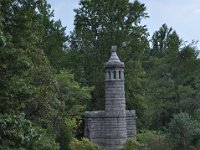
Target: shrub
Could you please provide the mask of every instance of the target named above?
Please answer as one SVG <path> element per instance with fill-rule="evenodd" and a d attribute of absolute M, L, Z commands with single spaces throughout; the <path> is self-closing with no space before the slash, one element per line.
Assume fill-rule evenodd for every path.
<path fill-rule="evenodd" d="M 83 138 L 81 141 L 74 138 L 71 142 L 70 146 L 71 148 L 71 150 L 100 150 L 99 146 L 93 143 L 88 139 L 87 138 Z"/>
<path fill-rule="evenodd" d="M 61 124 L 60 122 L 59 128 L 57 132 L 56 140 L 59 144 L 60 148 L 60 150 L 70 150 L 70 143 L 72 139 L 73 136 L 72 131 L 63 121 Z"/>
<path fill-rule="evenodd" d="M 58 150 L 59 148 L 58 144 L 55 141 L 54 137 L 47 135 L 45 130 L 41 128 L 35 126 L 28 120 L 24 118 L 24 114 L 20 114 L 22 115 L 0 115 L 0 149 L 8 150 L 15 149 L 26 150 L 24 149 L 33 150 Z"/>
<path fill-rule="evenodd" d="M 145 130 L 143 131 L 137 135 L 137 140 L 141 143 L 142 143 L 147 146 L 148 149 L 151 150 L 166 150 L 167 147 L 165 135 L 160 133 L 161 132 L 155 131 Z"/>
<path fill-rule="evenodd" d="M 192 120 L 188 113 L 181 113 L 173 116 L 175 117 L 170 121 L 168 131 L 169 135 L 168 136 L 168 140 L 172 149 L 175 150 L 195 150 L 200 148 L 199 146 L 200 136 L 200 123 L 196 120 Z"/>
<path fill-rule="evenodd" d="M 123 150 L 147 150 L 147 147 L 143 144 L 141 144 L 134 139 L 130 139 L 126 140 L 126 141 L 123 146 Z"/>

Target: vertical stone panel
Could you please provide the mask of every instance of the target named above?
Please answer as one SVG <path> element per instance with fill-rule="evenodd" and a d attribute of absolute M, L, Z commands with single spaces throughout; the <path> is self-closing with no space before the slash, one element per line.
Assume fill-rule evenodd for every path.
<path fill-rule="evenodd" d="M 130 110 L 132 111 L 126 111 L 126 115 L 127 129 L 127 136 L 128 138 L 132 138 L 136 137 L 136 115 L 134 110 Z"/>

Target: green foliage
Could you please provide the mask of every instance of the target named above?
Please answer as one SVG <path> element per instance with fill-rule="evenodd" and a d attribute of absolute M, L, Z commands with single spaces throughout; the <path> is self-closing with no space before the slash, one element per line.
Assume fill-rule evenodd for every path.
<path fill-rule="evenodd" d="M 0 60 L 1 80 L 0 78 L 1 86 L 1 98 L 0 109 L 1 113 L 10 113 L 25 112 L 27 117 L 32 120 L 37 121 L 40 125 L 47 126 L 44 124 L 49 124 L 51 119 L 56 116 L 56 107 L 59 107 L 59 102 L 56 97 L 56 88 L 53 71 L 46 56 L 44 54 L 40 47 L 42 43 L 42 38 L 44 35 L 44 24 L 42 24 L 43 19 L 42 15 L 44 11 L 48 12 L 46 2 L 42 0 L 33 1 L 31 0 L 26 1 L 26 0 L 19 1 L 17 0 L 4 0 L 0 2 L 1 9 L 0 11 L 1 17 L 2 31 L 5 37 L 6 41 L 6 47 L 1 48 L 0 55 Z"/>
<path fill-rule="evenodd" d="M 59 111 L 58 118 L 57 118 L 66 132 L 62 132 L 70 139 L 71 135 L 70 134 L 77 136 L 83 135 L 82 127 L 81 127 L 83 119 L 82 118 L 87 105 L 90 101 L 91 97 L 91 92 L 94 88 L 84 86 L 80 86 L 80 84 L 74 80 L 74 75 L 70 73 L 65 70 L 61 70 L 59 74 L 56 75 L 56 79 L 58 87 L 58 98 L 62 105 L 62 106 Z M 62 124 L 66 125 L 65 126 L 64 128 Z M 70 140 L 65 141 L 68 142 L 66 141 L 70 142 Z"/>
<path fill-rule="evenodd" d="M 41 47 L 44 51 L 45 54 L 48 58 L 52 67 L 53 67 L 58 71 L 63 69 L 66 68 L 67 52 L 66 52 L 68 48 L 67 49 L 66 43 L 68 38 L 65 34 L 65 27 L 62 27 L 61 21 L 59 20 L 54 22 L 48 18 L 50 17 L 51 16 L 46 16 L 47 18 L 46 18 L 44 26 L 45 26 L 45 34 L 43 38 L 43 43 L 41 46 Z"/>
<path fill-rule="evenodd" d="M 182 111 L 185 111 L 192 114 L 199 108 L 200 101 L 199 97 L 200 81 L 200 62 L 197 57 L 198 55 L 197 51 L 194 46 L 190 44 L 180 48 L 181 41 L 177 34 L 172 29 L 168 29 L 166 25 L 163 25 L 159 31 L 155 32 L 154 42 L 161 43 L 157 45 L 162 45 L 162 52 L 159 52 L 159 54 L 155 53 L 155 55 L 149 54 L 149 58 L 147 60 L 148 63 L 145 64 L 145 68 L 148 73 L 148 93 L 147 104 L 149 104 L 145 111 L 145 118 L 147 124 L 151 127 L 155 129 L 161 128 L 167 124 L 175 113 L 178 113 Z M 154 51 L 161 51 L 159 47 L 153 46 L 149 53 L 154 53 Z M 157 33 L 159 35 L 163 35 L 165 38 L 162 40 L 159 39 L 160 36 L 156 37 Z"/>
<path fill-rule="evenodd" d="M 24 118 L 24 114 L 20 115 L 0 115 L 0 149 L 22 149 L 39 150 L 37 149 L 46 150 L 58 150 L 58 144 L 55 143 L 55 139 L 49 135 L 47 135 L 46 131 L 43 129 L 35 126 L 28 120 Z"/>
<path fill-rule="evenodd" d="M 70 147 L 71 145 L 71 150 L 100 150 L 100 147 L 99 149 L 98 145 L 95 144 L 88 140 L 89 139 L 84 138 L 80 141 L 76 139 L 73 139 L 71 142 Z"/>
<path fill-rule="evenodd" d="M 29 69 L 32 67 L 32 63 L 30 59 L 24 54 L 23 50 L 19 49 L 9 48 L 0 48 L 0 58 L 1 64 L 0 62 L 1 77 L 0 81 L 1 85 L 0 98 L 1 102 L 0 105 L 0 109 L 1 113 L 11 112 L 15 111 L 19 111 L 23 109 L 25 107 L 24 103 L 28 101 L 32 93 L 32 89 L 31 91 L 32 86 L 28 83 L 29 81 L 26 77 Z"/>
<path fill-rule="evenodd" d="M 117 45 L 119 56 L 126 66 L 125 73 L 127 109 L 135 109 L 137 113 L 137 127 L 139 131 L 143 128 L 153 129 L 156 131 L 146 130 L 138 134 L 137 140 L 128 140 L 125 144 L 125 149 L 130 149 L 159 150 L 168 148 L 196 150 L 200 150 L 200 119 L 199 115 L 200 103 L 200 60 L 194 44 L 183 45 L 183 41 L 172 28 L 168 28 L 166 24 L 162 25 L 160 29 L 153 34 L 152 41 L 152 46 L 149 50 L 147 27 L 140 25 L 142 20 L 148 17 L 146 11 L 145 5 L 137 1 L 131 2 L 127 0 L 81 0 L 79 8 L 75 10 L 75 28 L 69 39 L 65 34 L 65 29 L 62 25 L 60 20 L 56 21 L 52 20 L 53 14 L 46 0 L 0 0 L 0 7 L 0 149 L 24 149 L 43 150 L 70 149 L 74 150 L 95 149 L 100 149 L 86 138 L 79 141 L 73 138 L 82 136 L 82 117 L 85 110 L 95 110 L 104 108 L 104 82 L 103 67 L 110 54 L 109 50 L 112 45 Z M 167 128 L 166 132 L 161 134 L 158 129 Z M 167 137 L 169 143 L 165 142 Z"/>
<path fill-rule="evenodd" d="M 85 110 L 87 104 L 91 98 L 91 94 L 90 94 L 93 89 L 94 88 L 83 86 L 82 88 L 79 84 L 79 83 L 74 80 L 74 75 L 66 71 L 63 70 L 56 76 L 56 80 L 58 84 L 58 93 L 59 97 L 58 97 L 62 104 L 64 108 L 64 116 L 70 119 L 75 119 L 78 121 L 80 121 L 82 119 L 82 115 Z"/>
<path fill-rule="evenodd" d="M 0 48 L 5 47 L 6 44 L 6 40 L 5 37 L 3 36 L 2 29 L 1 29 L 2 27 L 1 23 L 0 23 Z M 0 19 L 1 20 L 1 18 Z M 1 16 L 0 16 L 1 17 Z"/>
<path fill-rule="evenodd" d="M 153 36 L 152 37 L 152 48 L 149 52 L 150 57 L 151 56 L 162 57 L 167 53 L 169 53 L 168 51 L 171 50 L 170 53 L 174 53 L 172 52 L 174 51 L 178 51 L 179 48 L 182 42 L 182 41 L 178 36 L 176 32 L 171 28 L 167 28 L 169 27 L 165 24 L 163 24 L 158 31 L 154 32 Z"/>
<path fill-rule="evenodd" d="M 126 141 L 123 146 L 123 150 L 148 150 L 146 146 L 144 144 L 140 144 L 139 142 L 134 139 L 130 139 L 126 140 Z"/>
<path fill-rule="evenodd" d="M 168 139 L 170 143 L 171 148 L 174 150 L 181 150 L 196 149 L 196 150 L 200 148 L 199 146 L 200 138 L 200 124 L 198 121 L 194 120 L 190 117 L 188 113 L 179 113 L 181 114 L 174 115 L 173 119 L 170 121 L 168 130 L 169 136 L 168 134 Z"/>
<path fill-rule="evenodd" d="M 137 140 L 135 139 L 128 139 L 124 144 L 123 149 L 126 150 L 168 150 L 167 139 L 166 141 L 166 136 L 163 132 L 162 135 L 159 131 L 143 130 L 142 132 L 137 134 Z"/>
<path fill-rule="evenodd" d="M 56 117 L 58 112 L 58 108 L 62 107 L 57 95 L 57 85 L 55 77 L 55 75 L 53 72 L 51 67 L 47 64 L 43 64 L 31 69 L 29 73 L 30 83 L 34 88 L 33 95 L 30 101 L 26 104 L 26 108 L 25 111 L 28 118 L 40 124 L 45 127 L 47 127 L 52 120 Z"/>
<path fill-rule="evenodd" d="M 137 135 L 137 140 L 140 141 L 138 142 L 143 144 L 148 148 L 146 149 L 153 150 L 167 150 L 166 137 L 166 135 L 157 131 L 143 130 L 145 131 L 143 131 Z"/>
<path fill-rule="evenodd" d="M 72 132 L 72 128 L 71 130 L 69 126 L 68 128 L 68 125 L 64 123 L 61 123 L 59 126 L 59 127 L 57 135 L 56 140 L 59 144 L 60 146 L 60 150 L 68 150 L 72 149 L 70 147 L 70 143 L 72 139 L 73 135 Z"/>
<path fill-rule="evenodd" d="M 77 126 L 74 125 L 73 129 L 66 127 L 60 123 L 60 118 L 72 120 L 79 120 L 79 122 L 86 105 L 86 101 L 90 98 L 90 90 L 86 87 L 81 88 L 72 78 L 64 78 L 61 82 L 57 77 L 53 68 L 59 70 L 65 66 L 65 52 L 66 48 L 65 43 L 67 38 L 64 33 L 65 28 L 62 27 L 61 22 L 52 20 L 53 13 L 50 11 L 50 7 L 45 0 L 1 0 L 0 3 L 0 83 L 0 114 L 3 115 L 7 114 L 11 117 L 10 122 L 15 121 L 18 122 L 12 124 L 19 128 L 19 132 L 14 126 L 12 132 L 6 124 L 2 128 L 2 132 L 3 128 L 9 132 L 9 135 L 14 134 L 11 136 L 5 136 L 8 138 L 0 138 L 11 144 L 9 149 L 58 149 L 58 145 L 55 141 L 54 137 L 49 134 L 59 137 L 60 149 L 65 149 L 64 140 L 66 140 L 66 145 L 68 145 Z M 65 84 L 70 92 L 65 94 L 60 91 L 60 84 L 66 80 L 70 84 Z M 62 96 L 66 96 L 66 98 L 71 100 L 70 106 L 62 105 L 63 101 Z M 27 119 L 17 120 L 15 114 L 24 113 Z M 24 137 L 20 137 L 25 135 L 25 144 L 21 142 Z M 61 130 L 65 131 L 63 137 L 61 137 Z M 4 144 L 4 149 L 10 144 Z M 64 116 L 70 112 L 72 113 L 67 116 Z M 59 54 L 54 59 L 55 54 Z M 34 140 L 38 138 L 39 138 L 35 143 Z M 18 138 L 18 132 L 21 134 Z M 61 55 L 63 59 L 61 61 Z M 77 99 L 79 95 L 81 97 Z"/>
<path fill-rule="evenodd" d="M 104 109 L 104 78 L 103 71 L 104 63 L 109 59 L 111 45 L 118 45 L 118 54 L 122 61 L 124 61 L 126 65 L 125 73 L 127 108 L 130 109 L 136 109 L 138 117 L 138 122 L 141 122 L 140 118 L 143 116 L 144 107 L 143 103 L 145 96 L 145 73 L 142 67 L 142 56 L 145 50 L 148 46 L 148 42 L 147 38 L 148 34 L 145 26 L 140 25 L 140 22 L 147 17 L 146 9 L 145 5 L 137 1 L 131 2 L 127 0 L 101 0 L 97 1 L 93 0 L 90 1 L 86 0 L 80 0 L 80 8 L 76 9 L 75 12 L 76 13 L 74 22 L 75 26 L 75 30 L 70 37 L 70 48 L 67 54 L 69 57 L 66 67 L 70 68 L 75 75 L 75 79 L 85 85 L 90 86 L 94 86 L 94 90 L 92 93 L 92 100 L 88 109 L 93 110 Z"/>

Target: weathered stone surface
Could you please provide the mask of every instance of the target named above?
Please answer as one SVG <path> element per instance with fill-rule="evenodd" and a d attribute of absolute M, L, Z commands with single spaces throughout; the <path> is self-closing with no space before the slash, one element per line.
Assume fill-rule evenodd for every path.
<path fill-rule="evenodd" d="M 113 47 L 112 53 L 110 59 L 105 65 L 105 111 L 87 111 L 84 113 L 85 121 L 84 136 L 88 137 L 95 143 L 99 145 L 103 150 L 121 150 L 123 145 L 127 138 L 131 138 L 136 136 L 136 115 L 134 110 L 125 110 L 125 102 L 124 79 L 124 63 L 120 61 L 115 51 L 116 47 Z"/>

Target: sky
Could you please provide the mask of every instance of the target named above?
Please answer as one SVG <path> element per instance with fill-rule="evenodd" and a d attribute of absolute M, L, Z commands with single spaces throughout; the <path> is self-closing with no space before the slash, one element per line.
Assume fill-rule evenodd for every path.
<path fill-rule="evenodd" d="M 149 16 L 150 17 L 144 20 L 143 20 L 142 24 L 147 25 L 148 30 L 150 34 L 150 36 L 162 26 L 165 22 L 168 26 L 168 27 L 172 27 L 177 33 L 184 41 L 188 41 L 189 43 L 193 40 L 198 41 L 197 47 L 200 51 L 200 0 L 139 0 L 140 2 L 144 3 L 147 9 L 146 12 L 147 12 Z M 73 23 L 74 19 L 74 14 L 75 16 L 74 9 L 75 9 L 79 7 L 79 0 L 47 0 L 50 5 L 51 3 L 51 6 L 54 11 L 55 16 L 55 20 L 61 19 L 62 25 L 67 27 L 66 31 L 67 35 L 71 31 L 72 31 L 74 27 Z"/>

